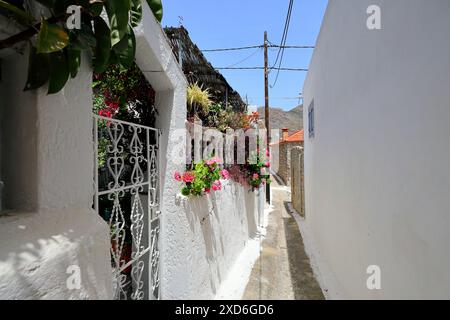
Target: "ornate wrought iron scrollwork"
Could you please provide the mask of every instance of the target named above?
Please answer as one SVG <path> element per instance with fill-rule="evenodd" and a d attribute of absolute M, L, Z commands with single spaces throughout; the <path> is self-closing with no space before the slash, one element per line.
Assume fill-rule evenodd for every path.
<path fill-rule="evenodd" d="M 99 212 L 99 197 L 105 197 L 111 204 L 109 219 L 111 242 L 111 257 L 114 279 L 115 299 L 132 299 L 137 300 L 159 298 L 159 262 L 159 204 L 160 200 L 159 189 L 159 130 L 118 120 L 95 116 L 95 146 L 99 149 L 99 136 L 102 140 L 102 145 L 106 145 L 105 150 L 104 166 L 109 173 L 107 183 L 102 184 L 105 190 L 99 190 L 99 178 L 96 178 L 96 205 Z M 96 168 L 100 169 L 98 155 L 96 160 Z M 106 123 L 106 126 L 99 126 L 99 123 Z"/>

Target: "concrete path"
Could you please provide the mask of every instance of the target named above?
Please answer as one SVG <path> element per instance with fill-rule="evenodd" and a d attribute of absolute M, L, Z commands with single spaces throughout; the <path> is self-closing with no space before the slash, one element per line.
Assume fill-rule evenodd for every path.
<path fill-rule="evenodd" d="M 320 299 L 324 299 L 322 292 L 313 274 L 309 260 L 305 252 L 302 238 L 295 220 L 288 212 L 286 208 L 287 203 L 290 202 L 290 194 L 285 186 L 273 179 L 272 186 L 272 195 L 274 210 L 269 214 L 266 238 L 262 241 L 262 251 L 260 257 L 254 266 L 244 294 L 243 299 L 256 300 L 268 300 L 272 299 L 277 300 L 281 299 L 285 300 L 294 299 L 299 300 Z"/>

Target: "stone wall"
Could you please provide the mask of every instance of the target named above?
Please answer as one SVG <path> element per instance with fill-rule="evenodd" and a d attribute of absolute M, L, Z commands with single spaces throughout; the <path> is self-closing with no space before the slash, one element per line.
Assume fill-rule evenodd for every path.
<path fill-rule="evenodd" d="M 304 208 L 304 196 L 305 198 L 304 189 L 304 173 L 303 152 L 303 148 L 299 147 L 295 147 L 291 149 L 291 201 L 294 208 L 300 215 L 304 216 L 305 211 Z"/>
<path fill-rule="evenodd" d="M 295 147 L 303 146 L 303 142 L 290 142 L 288 143 L 280 143 L 279 146 L 279 162 L 277 174 L 283 181 L 286 185 L 290 185 L 290 181 L 291 169 L 290 161 L 291 157 L 290 158 L 291 149 Z"/>

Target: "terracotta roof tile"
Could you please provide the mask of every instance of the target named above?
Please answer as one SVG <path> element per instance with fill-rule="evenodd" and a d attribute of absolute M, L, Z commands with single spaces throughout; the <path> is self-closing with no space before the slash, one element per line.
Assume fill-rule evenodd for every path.
<path fill-rule="evenodd" d="M 302 128 L 301 130 L 295 131 L 292 135 L 288 136 L 285 140 L 281 140 L 277 142 L 270 144 L 273 145 L 274 145 L 282 143 L 299 142 L 303 142 L 304 140 L 304 131 Z"/>

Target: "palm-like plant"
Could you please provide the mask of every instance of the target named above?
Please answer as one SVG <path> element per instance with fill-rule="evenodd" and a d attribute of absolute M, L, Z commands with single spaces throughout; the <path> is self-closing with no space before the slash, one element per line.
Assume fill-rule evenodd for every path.
<path fill-rule="evenodd" d="M 199 110 L 204 115 L 208 114 L 210 105 L 212 104 L 211 96 L 208 88 L 204 89 L 197 83 L 190 84 L 187 89 L 187 94 L 188 112 L 195 115 Z M 196 109 L 200 107 L 200 110 Z"/>

